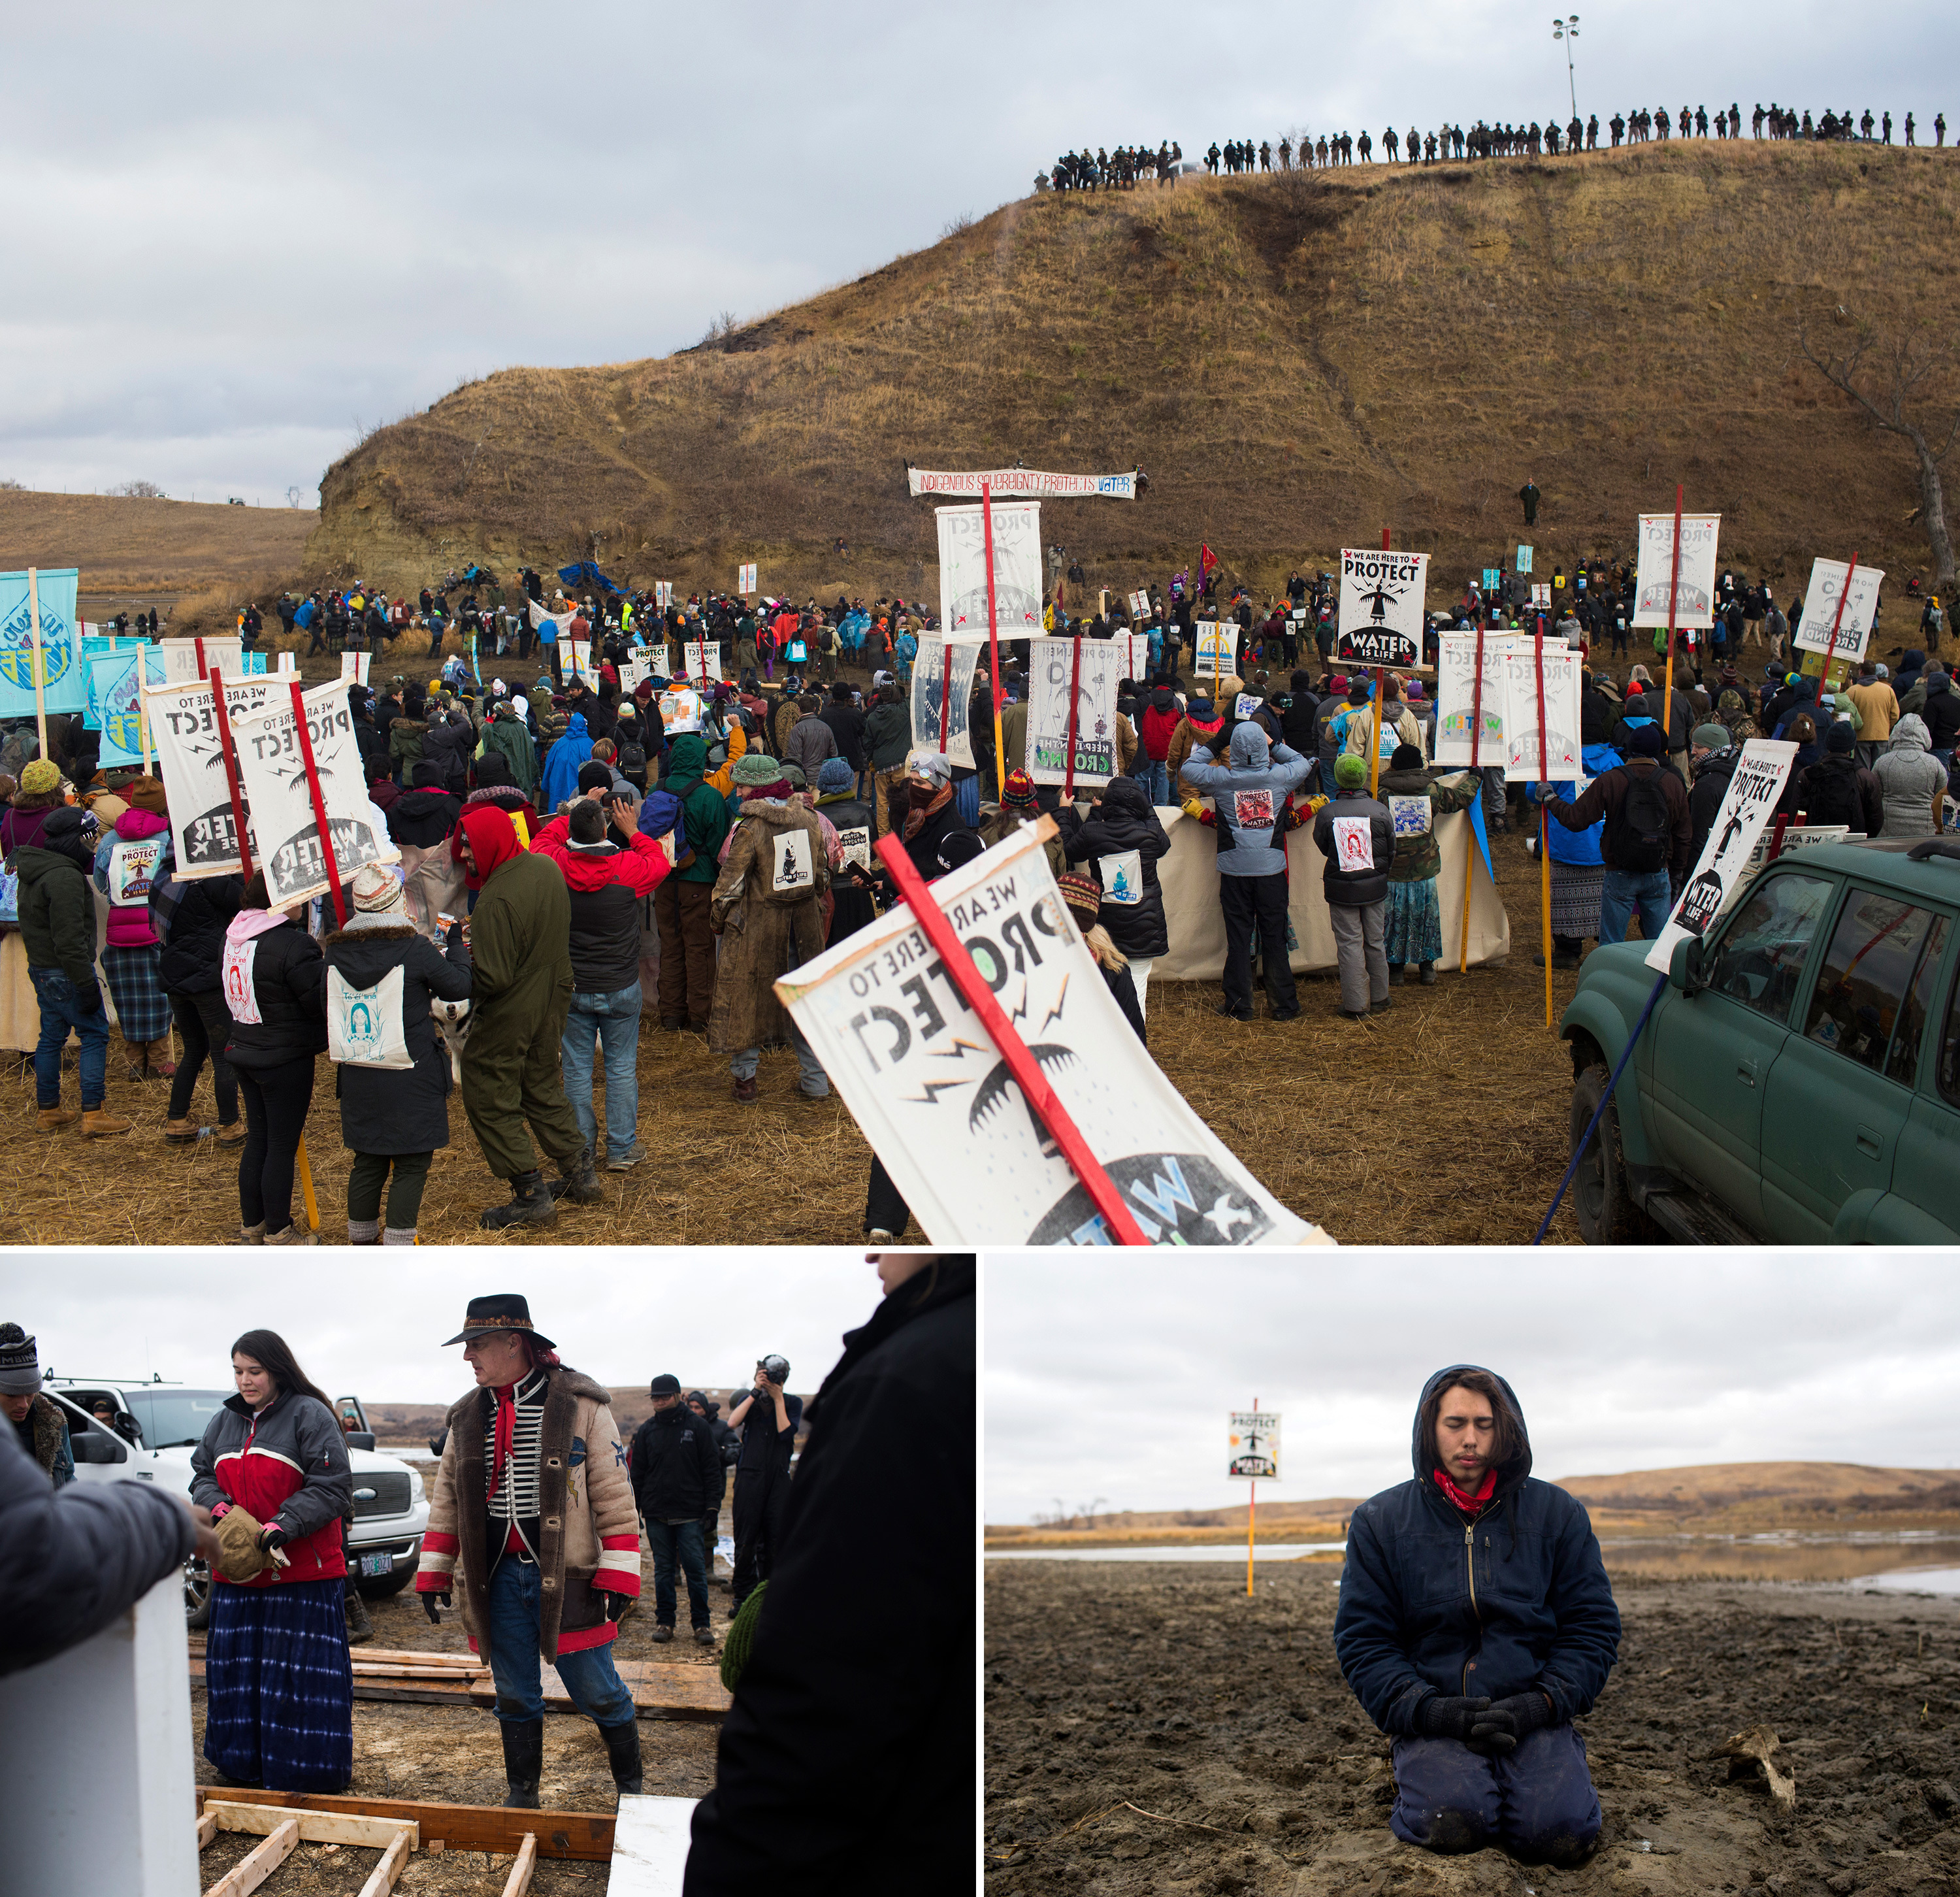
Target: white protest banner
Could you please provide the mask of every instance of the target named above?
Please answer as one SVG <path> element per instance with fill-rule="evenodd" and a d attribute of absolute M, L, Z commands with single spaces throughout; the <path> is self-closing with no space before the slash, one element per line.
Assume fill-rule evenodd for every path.
<path fill-rule="evenodd" d="M 1542 653 L 1547 733 L 1543 769 L 1540 768 L 1538 696 L 1539 657 L 1533 637 L 1517 637 L 1510 640 L 1504 658 L 1506 748 L 1503 758 L 1506 781 L 1536 781 L 1575 779 L 1583 776 L 1580 710 L 1582 655 L 1560 641 L 1545 639 Z"/>
<path fill-rule="evenodd" d="M 261 715 L 239 719 L 234 729 L 243 786 L 250 804 L 256 866 L 265 874 L 269 908 L 282 909 L 326 892 L 333 886 L 313 799 L 316 785 L 326 812 L 335 868 L 343 886 L 364 865 L 397 862 L 400 855 L 383 828 L 377 829 L 345 689 L 336 680 L 303 693 L 307 730 L 313 754 L 310 772 L 301 742 L 289 683 L 275 689 Z"/>
<path fill-rule="evenodd" d="M 1793 742 L 1755 739 L 1744 744 L 1700 859 L 1645 960 L 1647 965 L 1664 974 L 1668 970 L 1675 945 L 1685 939 L 1701 937 L 1722 910 L 1748 864 L 1755 845 L 1790 775 L 1798 746 Z"/>
<path fill-rule="evenodd" d="M 145 686 L 145 694 L 149 727 L 169 808 L 177 877 L 185 880 L 240 873 L 241 864 L 218 725 L 209 681 L 206 680 Z M 227 715 L 234 730 L 239 719 L 261 714 L 279 688 L 269 676 L 224 680 Z M 248 834 L 251 842 L 250 800 L 240 785 Z"/>
<path fill-rule="evenodd" d="M 165 684 L 163 657 L 154 648 L 140 643 L 89 655 L 89 697 L 96 707 L 100 740 L 97 763 L 104 770 L 148 767 L 149 755 L 157 749 L 154 736 L 145 749 L 142 721 L 142 684 Z"/>
<path fill-rule="evenodd" d="M 1005 497 L 1109 498 L 1131 499 L 1136 498 L 1136 474 L 1107 476 L 1055 474 L 1020 468 L 969 473 L 931 472 L 908 467 L 908 492 L 912 498 L 933 493 L 979 498 L 985 482 L 996 501 Z"/>
<path fill-rule="evenodd" d="M 340 655 L 339 680 L 344 684 L 358 683 L 364 686 L 368 683 L 371 655 L 365 652 L 344 651 Z M 474 637 L 473 634 L 471 641 L 473 661 L 474 658 Z"/>
<path fill-rule="evenodd" d="M 568 640 L 573 613 L 554 614 L 546 610 L 541 602 L 533 600 L 527 602 L 530 622 L 541 648 Z"/>
<path fill-rule="evenodd" d="M 719 641 L 687 641 L 684 645 L 684 667 L 686 677 L 698 680 L 704 677 L 718 682 L 723 678 Z"/>
<path fill-rule="evenodd" d="M 235 635 L 220 635 L 198 639 L 192 638 L 170 638 L 158 641 L 158 648 L 164 656 L 167 680 L 173 684 L 207 678 L 212 667 L 216 666 L 227 680 L 246 675 L 241 638 Z"/>
<path fill-rule="evenodd" d="M 1281 1415 L 1279 1412 L 1255 1412 L 1230 1413 L 1228 1478 L 1256 1482 L 1281 1480 Z"/>
<path fill-rule="evenodd" d="M 641 683 L 654 675 L 651 661 L 643 659 L 628 659 L 621 660 L 618 668 L 622 698 L 632 696 Z"/>
<path fill-rule="evenodd" d="M 654 586 L 655 603 L 657 610 L 663 613 L 670 610 L 673 603 L 673 586 L 671 582 L 660 581 L 656 582 Z"/>
<path fill-rule="evenodd" d="M 39 645 L 42 702 L 48 712 L 73 713 L 84 710 L 86 695 L 77 605 L 78 569 L 37 569 L 34 592 L 39 616 Z M 28 574 L 24 571 L 0 573 L 0 718 L 33 718 L 37 713 L 34 642 L 31 635 Z"/>
<path fill-rule="evenodd" d="M 1000 638 L 1027 637 L 1042 630 L 1043 577 L 1039 504 L 1027 501 L 995 502 L 992 508 L 996 625 Z M 940 624 L 956 638 L 989 631 L 983 508 L 976 507 L 942 507 L 935 510 L 940 562 Z"/>
<path fill-rule="evenodd" d="M 1476 689 L 1478 636 L 1475 632 L 1444 632 L 1440 637 L 1437 687 L 1437 715 L 1433 762 L 1464 767 L 1473 763 L 1472 737 L 1473 710 L 1481 720 L 1483 734 L 1474 760 L 1482 768 L 1506 764 L 1505 713 L 1507 695 L 1505 660 L 1514 635 L 1486 633 L 1483 637 L 1481 693 Z"/>
<path fill-rule="evenodd" d="M 699 693 L 683 685 L 672 685 L 658 695 L 656 702 L 666 734 L 670 737 L 700 731 L 702 718 L 702 702 Z"/>
<path fill-rule="evenodd" d="M 752 562 L 742 564 L 739 566 L 737 594 L 744 597 L 758 592 L 756 564 Z"/>
<path fill-rule="evenodd" d="M 1023 763 L 1036 784 L 1061 785 L 1068 781 L 1069 709 L 1073 679 L 1075 705 L 1074 781 L 1079 785 L 1101 786 L 1118 773 L 1116 734 L 1118 684 L 1128 673 L 1131 641 L 1045 637 L 1031 641 L 1026 757 L 1009 764 Z"/>
<path fill-rule="evenodd" d="M 1233 675 L 1236 664 L 1236 623 L 1200 621 L 1193 622 L 1193 676 L 1216 679 Z"/>
<path fill-rule="evenodd" d="M 1833 622 L 1849 570 L 1845 562 L 1815 557 L 1793 643 L 1798 648 L 1823 653 L 1832 648 Z M 1837 625 L 1834 650 L 1836 658 L 1855 663 L 1865 657 L 1876 611 L 1883 570 L 1860 565 L 1855 570 Z"/>
<path fill-rule="evenodd" d="M 951 761 L 965 768 L 975 768 L 969 726 L 969 705 L 974 680 L 985 635 L 970 635 L 953 641 L 950 699 L 943 686 L 946 643 L 939 633 L 921 632 L 912 675 L 910 708 L 914 748 L 943 751 Z M 942 743 L 942 712 L 947 727 Z"/>
<path fill-rule="evenodd" d="M 937 1245 L 1107 1243 L 1109 1229 L 1057 1146 L 1030 1112 L 1003 1058 L 902 904 L 776 984 L 776 989 L 924 1230 Z M 978 858 L 934 883 L 931 893 L 1150 1243 L 1286 1245 L 1324 1238 L 1265 1191 L 1190 1107 L 1128 1027 L 1059 896 L 1042 845 L 1052 824 L 1025 825 Z"/>
<path fill-rule="evenodd" d="M 1707 628 L 1711 624 L 1717 577 L 1720 514 L 1682 514 L 1678 598 L 1673 618 L 1676 627 Z M 1639 516 L 1634 614 L 1630 623 L 1635 627 L 1666 627 L 1669 621 L 1669 595 L 1673 581 L 1674 515 L 1669 513 Z"/>
<path fill-rule="evenodd" d="M 1139 619 L 1148 617 L 1150 609 L 1149 598 L 1147 591 L 1139 590 L 1129 595 L 1129 603 L 1132 613 Z"/>
<path fill-rule="evenodd" d="M 1342 549 L 1335 655 L 1344 663 L 1368 667 L 1413 667 L 1421 664 L 1428 555 Z"/>
<path fill-rule="evenodd" d="M 597 690 L 600 683 L 599 670 L 590 661 L 589 645 L 584 648 L 582 657 L 578 641 L 566 637 L 558 642 L 558 653 L 561 682 L 568 688 L 574 679 L 583 680 L 590 689 Z"/>

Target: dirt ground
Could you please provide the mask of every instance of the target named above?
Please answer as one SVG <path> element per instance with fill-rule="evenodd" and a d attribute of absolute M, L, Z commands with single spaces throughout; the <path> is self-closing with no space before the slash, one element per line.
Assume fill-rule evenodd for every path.
<path fill-rule="evenodd" d="M 1331 1647 L 1338 1569 L 1306 1561 L 1262 1568 L 1252 1599 L 1230 1564 L 994 1561 L 987 1570 L 985 1859 L 992 1893 L 1226 1894 L 1637 1892 L 1664 1897 L 1755 1890 L 1790 1897 L 1954 1890 L 1960 1864 L 1960 1602 L 1822 1587 L 1614 1580 L 1625 1629 L 1618 1665 L 1583 1731 L 1605 1818 L 1601 1848 L 1576 1872 L 1522 1866 L 1498 1850 L 1439 1859 L 1397 1842 L 1386 1826 L 1393 1793 L 1388 1749 L 1341 1679 Z M 1729 1780 L 1723 1742 L 1758 1723 L 1774 1729 L 1797 1784 L 1795 1816 L 1783 1820 L 1765 1791 Z"/>
<path fill-rule="evenodd" d="M 501 1806 L 507 1790 L 495 1720 L 488 1709 L 355 1700 L 352 1796 Z M 603 1743 L 593 1723 L 575 1714 L 547 1716 L 540 1797 L 544 1808 L 610 1814 L 617 1803 Z M 701 1797 L 714 1787 L 718 1724 L 641 1718 L 644 1790 L 649 1794 Z M 266 1897 L 356 1889 L 379 1860 L 380 1852 L 303 1844 L 263 1887 Z M 438 1897 L 501 1892 L 511 1860 L 470 1852 L 411 1854 L 396 1889 Z M 431 1627 L 412 1590 L 369 1605 L 377 1648 L 466 1652 L 468 1644 L 459 1618 L 447 1613 L 441 1628 Z M 628 1618 L 615 1649 L 620 1659 L 718 1666 L 720 1649 L 698 1649 L 685 1638 L 655 1647 L 650 1605 Z M 540 1859 L 532 1889 L 542 1894 L 605 1892 L 610 1868 L 606 1864 Z M 201 1877 L 206 1889 L 259 1841 L 241 1834 L 219 1833 L 201 1854 Z M 192 1714 L 199 1784 L 218 1787 L 223 1781 L 201 1752 L 207 1698 L 201 1682 L 192 1685 Z M 718 1637 L 724 1626 L 730 1596 L 724 1580 L 711 1589 Z M 249 1803 L 249 1790 L 225 1794 Z"/>

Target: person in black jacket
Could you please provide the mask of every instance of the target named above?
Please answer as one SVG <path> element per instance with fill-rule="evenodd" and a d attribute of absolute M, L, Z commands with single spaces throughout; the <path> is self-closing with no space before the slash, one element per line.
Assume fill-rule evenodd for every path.
<path fill-rule="evenodd" d="M 1586 1509 L 1561 1488 L 1531 1478 L 1532 1449 L 1516 1396 L 1506 1380 L 1477 1366 L 1456 1364 L 1430 1377 L 1420 1397 L 1411 1441 L 1414 1478 L 1366 1501 L 1351 1517 L 1333 1638 L 1340 1669 L 1372 1721 L 1392 1740 L 1396 1800 L 1389 1822 L 1399 1839 L 1443 1854 L 1500 1844 L 1519 1858 L 1571 1867 L 1589 1855 L 1602 1823 L 1574 1720 L 1590 1711 L 1617 1657 L 1621 1622 Z"/>
<path fill-rule="evenodd" d="M 247 1132 L 240 1161 L 240 1240 L 245 1244 L 311 1244 L 318 1241 L 291 1220 L 291 1201 L 297 1152 L 313 1093 L 316 1056 L 326 1049 L 326 967 L 321 950 L 298 920 L 304 910 L 270 910 L 263 871 L 258 871 L 243 887 L 239 911 L 226 928 L 220 963 L 221 990 L 232 1020 L 224 1055 L 237 1074 L 245 1103 Z"/>
<path fill-rule="evenodd" d="M 772 1354 L 757 1361 L 753 1386 L 731 1409 L 728 1421 L 743 1432 L 736 1467 L 733 1510 L 735 1547 L 731 1618 L 755 1588 L 768 1579 L 781 1546 L 793 1447 L 803 1415 L 803 1400 L 785 1391 L 790 1367 L 785 1358 Z"/>
<path fill-rule="evenodd" d="M 838 755 L 851 767 L 857 794 L 868 797 L 869 791 L 864 740 L 864 715 L 852 703 L 852 689 L 842 680 L 832 684 L 829 697 L 817 715 L 830 727 L 835 739 Z"/>
<path fill-rule="evenodd" d="M 1090 798 L 1090 813 L 1083 819 L 1073 804 L 1064 804 L 1057 814 L 1061 840 L 1070 861 L 1087 862 L 1102 896 L 1098 919 L 1126 961 L 1140 1018 L 1147 1018 L 1146 987 L 1153 960 L 1169 952 L 1167 923 L 1157 864 L 1170 849 L 1169 840 L 1142 784 L 1133 777 L 1118 776 Z"/>
<path fill-rule="evenodd" d="M 670 1373 L 653 1378 L 649 1391 L 654 1414 L 635 1433 L 629 1454 L 633 1491 L 654 1565 L 656 1625 L 651 1638 L 658 1644 L 672 1641 L 677 1611 L 676 1561 L 686 1575 L 693 1639 L 701 1646 L 713 1645 L 707 1565 L 712 1552 L 703 1553 L 702 1522 L 711 1510 L 718 1514 L 727 1478 L 712 1425 L 682 1399 L 679 1380 Z"/>
<path fill-rule="evenodd" d="M 336 1070 L 344 1143 L 355 1156 L 347 1186 L 348 1240 L 351 1244 L 411 1246 L 415 1243 L 419 1208 L 434 1151 L 449 1143 L 447 1101 L 452 1077 L 449 1053 L 431 1019 L 432 1001 L 468 1000 L 473 978 L 459 923 L 450 925 L 447 956 L 415 928 L 409 917 L 403 887 L 388 867 L 371 864 L 358 871 L 352 885 L 350 918 L 325 938 L 330 1018 L 345 1023 L 346 1036 Z M 387 1189 L 386 1225 L 381 1221 L 383 1186 Z M 399 988 L 389 980 L 399 970 Z"/>
<path fill-rule="evenodd" d="M 240 1112 L 237 1080 L 223 1052 L 231 1023 L 218 987 L 224 930 L 237 912 L 244 882 L 237 875 L 183 881 L 166 875 L 153 880 L 149 900 L 152 931 L 162 945 L 158 975 L 184 1046 L 170 1089 L 165 1129 L 167 1141 L 194 1144 L 199 1129 L 189 1116 L 196 1080 L 208 1057 L 220 1124 L 215 1137 L 228 1147 L 243 1143 L 247 1133 Z"/>
<path fill-rule="evenodd" d="M 872 1254 L 886 1294 L 867 1323 L 845 1335 L 844 1353 L 810 1407 L 812 1430 L 786 1509 L 781 1555 L 758 1612 L 752 1648 L 719 1736 L 715 1789 L 696 1807 L 683 1897 L 718 1897 L 793 1879 L 798 1890 L 883 1897 L 943 1876 L 970 1877 L 974 1850 L 975 1599 L 972 1546 L 976 1486 L 972 1418 L 976 1370 L 975 1262 L 972 1255 Z M 903 1441 L 908 1475 L 907 1506 L 896 1518 L 889 1506 L 892 1442 Z M 880 1546 L 899 1584 L 882 1591 L 863 1586 L 863 1549 Z"/>
<path fill-rule="evenodd" d="M 445 695 L 446 703 L 431 708 L 428 727 L 421 741 L 423 759 L 441 766 L 444 788 L 460 796 L 467 788 L 469 760 L 475 743 L 475 732 L 468 716 Z"/>

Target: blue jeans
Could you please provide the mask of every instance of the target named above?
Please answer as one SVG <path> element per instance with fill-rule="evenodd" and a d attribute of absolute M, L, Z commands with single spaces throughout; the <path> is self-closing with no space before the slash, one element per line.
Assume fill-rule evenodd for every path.
<path fill-rule="evenodd" d="M 642 1523 L 654 1561 L 657 1624 L 673 1627 L 677 1612 L 676 1558 L 687 1583 L 691 1624 L 695 1628 L 708 1627 L 711 1618 L 708 1593 L 708 1583 L 703 1547 L 702 1522 L 696 1519 L 673 1524 L 649 1518 Z"/>
<path fill-rule="evenodd" d="M 595 1041 L 603 1048 L 607 1122 L 606 1157 L 624 1157 L 636 1141 L 638 1097 L 636 1063 L 641 1001 L 641 988 L 638 981 L 610 994 L 575 992 L 571 998 L 562 1039 L 565 1091 L 572 1106 L 586 1143 L 597 1157 L 599 1151 L 593 1094 Z"/>
<path fill-rule="evenodd" d="M 544 1710 L 541 1661 L 538 1644 L 541 1592 L 540 1573 L 537 1565 L 506 1553 L 491 1577 L 488 1591 L 490 1660 L 496 1694 L 495 1713 L 500 1720 L 520 1724 L 542 1718 Z M 561 1650 L 554 1666 L 575 1705 L 602 1727 L 619 1726 L 636 1718 L 632 1697 L 617 1674 L 609 1643 L 569 1653 Z"/>
<path fill-rule="evenodd" d="M 1519 1859 L 1572 1865 L 1581 1858 L 1602 1830 L 1602 1811 L 1589 1772 L 1583 1743 L 1570 1723 L 1535 1730 L 1519 1741 L 1515 1752 L 1502 1758 L 1485 1756 L 1454 1739 L 1411 1736 L 1396 1739 L 1392 1747 L 1396 1797 L 1389 1820 L 1392 1832 L 1407 1843 L 1440 1853 L 1460 1853 L 1500 1844 Z"/>
<path fill-rule="evenodd" d="M 1143 785 L 1153 807 L 1169 807 L 1172 801 L 1166 759 L 1153 759 L 1145 754 L 1138 756 L 1133 764 L 1131 775 Z"/>
<path fill-rule="evenodd" d="M 789 1042 L 799 1063 L 799 1090 L 812 1098 L 825 1098 L 829 1093 L 829 1084 L 826 1071 L 793 1020 L 785 1015 L 784 1022 Z M 753 1080 L 759 1069 L 760 1051 L 759 1046 L 740 1050 L 731 1057 L 729 1071 L 736 1080 Z"/>
<path fill-rule="evenodd" d="M 45 1109 L 59 1106 L 61 1058 L 72 1029 L 81 1036 L 79 1060 L 81 1101 L 84 1110 L 101 1107 L 106 1095 L 107 1055 L 109 1034 L 106 1012 L 100 1004 L 91 1015 L 79 1012 L 77 986 L 59 967 L 30 969 L 40 1011 L 40 1034 L 33 1057 L 37 1106 Z"/>
<path fill-rule="evenodd" d="M 1608 867 L 1605 871 L 1601 907 L 1599 940 L 1602 944 L 1624 941 L 1630 918 L 1637 910 L 1644 939 L 1650 942 L 1659 936 L 1673 902 L 1668 872 L 1664 869 L 1645 873 L 1624 872 Z"/>

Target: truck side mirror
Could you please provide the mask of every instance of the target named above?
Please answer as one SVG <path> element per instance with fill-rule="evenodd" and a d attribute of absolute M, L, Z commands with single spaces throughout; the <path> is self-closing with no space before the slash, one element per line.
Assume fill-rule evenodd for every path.
<path fill-rule="evenodd" d="M 1668 979 L 1670 985 L 1685 995 L 1694 995 L 1706 986 L 1701 975 L 1704 944 L 1699 937 L 1690 937 L 1676 945 L 1670 958 Z"/>

